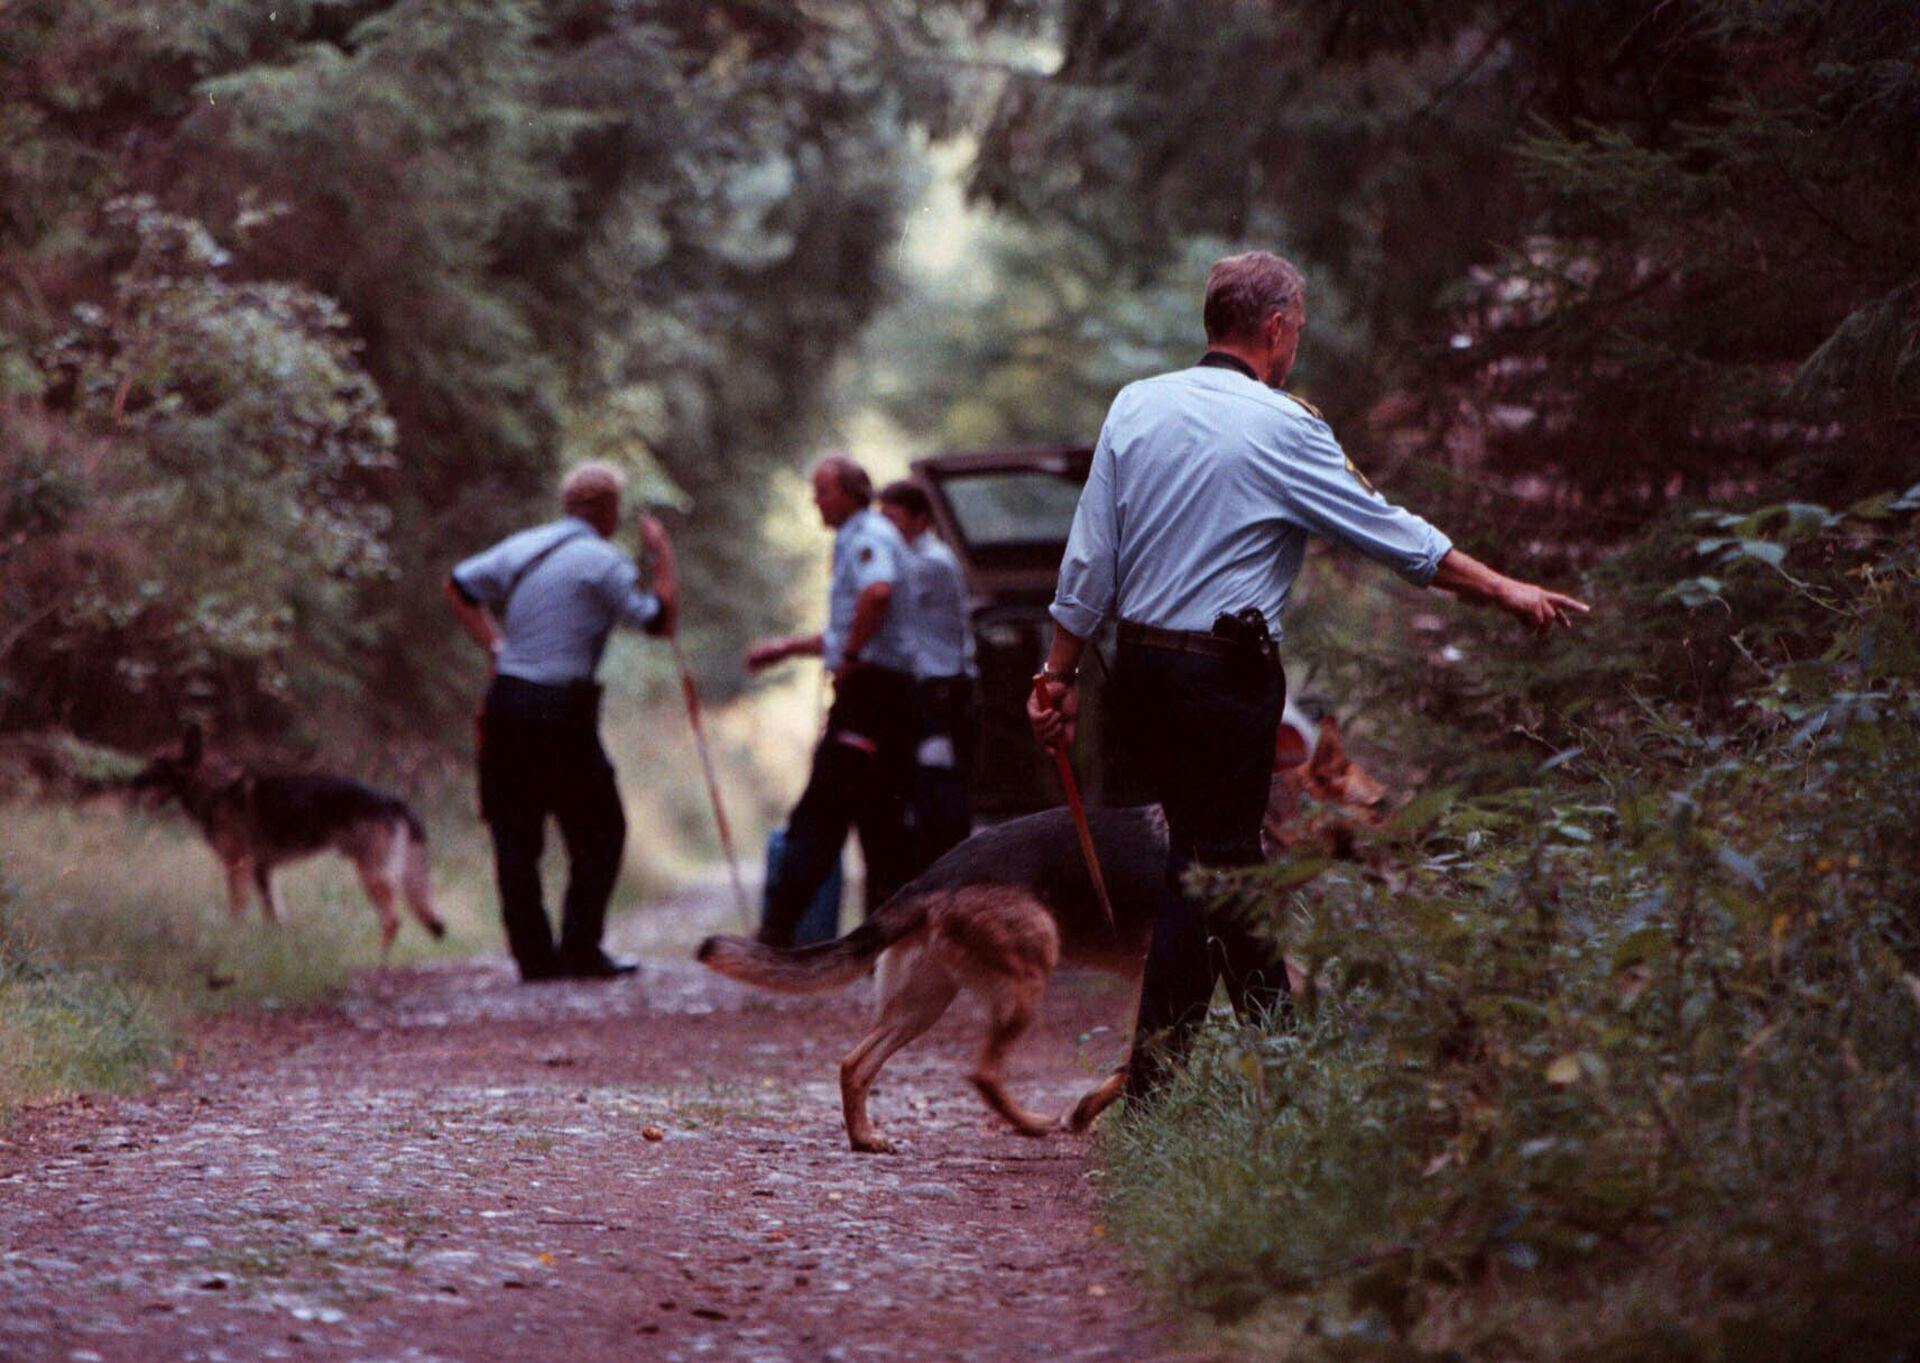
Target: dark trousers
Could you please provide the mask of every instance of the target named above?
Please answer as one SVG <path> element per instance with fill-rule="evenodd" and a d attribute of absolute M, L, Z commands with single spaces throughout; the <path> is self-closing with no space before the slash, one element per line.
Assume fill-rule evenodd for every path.
<path fill-rule="evenodd" d="M 805 910 L 837 861 L 850 827 L 857 829 L 866 866 L 864 903 L 870 914 L 911 875 L 913 854 L 906 814 L 906 790 L 914 733 L 912 679 L 903 673 L 863 665 L 838 681 L 825 732 L 815 752 L 808 785 L 789 819 L 783 856 L 766 893 L 766 916 L 759 935 L 764 942 L 789 946 Z"/>
<path fill-rule="evenodd" d="M 586 683 L 554 688 L 500 675 L 489 689 L 481 717 L 480 788 L 482 813 L 491 831 L 502 914 L 509 945 L 524 977 L 597 959 L 606 911 L 621 864 L 626 825 L 611 765 L 597 735 L 599 688 Z M 544 907 L 539 871 L 548 816 L 557 822 L 568 858 L 569 872 L 557 950 Z"/>
<path fill-rule="evenodd" d="M 972 823 L 969 787 L 973 719 L 972 682 L 968 677 L 926 678 L 915 682 L 916 744 L 908 798 L 914 836 L 916 874 L 971 834 Z"/>
<path fill-rule="evenodd" d="M 1268 793 L 1277 727 L 1286 689 L 1279 666 L 1258 658 L 1243 662 L 1140 645 L 1122 645 L 1115 671 L 1115 726 L 1142 781 L 1165 808 L 1171 849 L 1145 968 L 1128 1085 L 1129 1097 L 1141 1097 L 1163 1082 L 1190 1047 L 1218 978 L 1223 974 L 1235 1012 L 1246 1018 L 1283 1007 L 1288 989 L 1284 965 L 1242 914 L 1209 910 L 1204 898 L 1184 891 L 1184 878 L 1193 866 L 1234 868 L 1261 862 L 1259 834 Z"/>

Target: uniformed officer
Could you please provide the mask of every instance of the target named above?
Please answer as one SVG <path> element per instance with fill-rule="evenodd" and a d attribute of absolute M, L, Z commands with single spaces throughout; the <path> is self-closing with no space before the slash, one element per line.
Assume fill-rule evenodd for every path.
<path fill-rule="evenodd" d="M 763 642 L 747 651 L 746 667 L 755 672 L 794 656 L 819 656 L 834 680 L 834 695 L 824 735 L 817 746 L 807 788 L 789 818 L 785 848 L 768 889 L 761 940 L 790 946 L 804 911 L 836 862 L 850 826 L 857 829 L 866 866 L 865 903 L 869 913 L 904 883 L 913 865 L 904 803 L 913 729 L 912 663 L 896 598 L 905 593 L 905 545 L 896 529 L 872 507 L 872 480 L 863 468 L 847 456 L 831 456 L 813 470 L 813 498 L 824 525 L 835 531 L 827 626 L 822 632 Z"/>
<path fill-rule="evenodd" d="M 1411 580 L 1500 607 L 1541 632 L 1589 608 L 1573 598 L 1501 575 L 1464 554 L 1430 523 L 1387 502 L 1363 480 L 1315 410 L 1277 390 L 1291 368 L 1306 320 L 1303 280 L 1293 266 L 1269 252 L 1254 252 L 1218 261 L 1207 280 L 1203 317 L 1209 348 L 1195 367 L 1132 383 L 1115 398 L 1104 423 L 1069 537 L 1051 610 L 1057 627 L 1028 715 L 1042 743 L 1070 740 L 1076 706 L 1076 670 L 1086 641 L 1108 617 L 1119 617 L 1113 726 L 1165 808 L 1172 843 L 1168 874 L 1146 964 L 1127 1092 L 1135 1098 L 1153 1089 L 1190 1044 L 1220 972 L 1237 1011 L 1273 1010 L 1287 994 L 1284 968 L 1241 922 L 1206 914 L 1204 898 L 1182 892 L 1189 867 L 1253 865 L 1285 684 L 1272 638 L 1312 534 L 1345 542 Z"/>
<path fill-rule="evenodd" d="M 971 814 L 968 780 L 971 746 L 973 684 L 976 673 L 964 575 L 954 552 L 932 529 L 932 509 L 924 488 L 904 479 L 885 486 L 879 494 L 880 512 L 899 530 L 906 545 L 906 631 L 915 681 L 915 745 L 908 800 L 918 867 L 924 867 L 971 834 Z"/>
<path fill-rule="evenodd" d="M 657 521 L 642 514 L 639 535 L 653 559 L 651 588 L 641 586 L 641 568 L 609 542 L 620 521 L 623 475 L 609 464 L 587 463 L 570 470 L 561 486 L 563 518 L 518 533 L 455 566 L 446 584 L 446 597 L 467 633 L 488 655 L 491 677 L 480 719 L 479 779 L 482 813 L 491 831 L 504 927 L 523 982 L 562 978 L 605 979 L 633 972 L 635 965 L 607 957 L 600 945 L 606 910 L 621 862 L 626 826 L 613 769 L 597 734 L 601 689 L 594 676 L 611 629 L 620 623 L 665 637 L 675 630 L 679 593 L 671 544 Z M 569 873 L 557 949 L 543 905 L 539 866 L 548 815 L 556 818 L 569 858 Z"/>

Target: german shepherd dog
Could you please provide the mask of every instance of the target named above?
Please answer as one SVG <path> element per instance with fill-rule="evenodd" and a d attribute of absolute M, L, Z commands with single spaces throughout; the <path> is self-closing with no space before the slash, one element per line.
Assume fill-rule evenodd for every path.
<path fill-rule="evenodd" d="M 424 827 L 415 812 L 400 798 L 344 777 L 329 774 L 255 771 L 209 760 L 199 730 L 186 730 L 178 752 L 155 757 L 132 781 L 133 788 L 161 802 L 177 798 L 225 867 L 230 912 L 236 920 L 245 913 L 250 890 L 257 891 L 265 918 L 277 922 L 278 904 L 270 880 L 274 868 L 332 847 L 356 865 L 365 892 L 379 915 L 384 957 L 400 927 L 395 901 L 403 897 L 414 917 L 435 939 L 444 936 L 445 926 L 433 908 Z"/>
<path fill-rule="evenodd" d="M 1088 810 L 1089 822 L 1115 917 L 1110 925 L 1088 878 L 1072 817 L 1065 808 L 1048 810 L 987 828 L 949 851 L 852 932 L 833 942 L 786 950 L 738 936 L 712 936 L 702 943 L 696 958 L 716 972 L 755 986 L 791 993 L 823 992 L 845 987 L 879 962 L 874 1024 L 839 1065 L 847 1137 L 854 1152 L 890 1153 L 894 1146 L 874 1128 L 866 1112 L 869 1093 L 887 1059 L 930 1029 L 964 987 L 982 999 L 990 1013 L 986 1039 L 969 1078 L 990 1108 L 1024 1135 L 1043 1136 L 1062 1127 L 1083 1132 L 1125 1089 L 1125 1062 L 1060 1120 L 1022 1108 L 1002 1086 L 1005 1056 L 1034 1019 L 1052 971 L 1063 961 L 1096 968 L 1136 981 L 1141 973 L 1164 879 L 1168 846 L 1165 820 L 1158 806 Z M 1283 724 L 1266 839 L 1270 851 L 1304 840 L 1279 841 L 1274 835 L 1291 821 L 1302 793 L 1354 812 L 1359 822 L 1372 823 L 1385 790 L 1347 759 L 1332 718 L 1322 720 L 1315 735 L 1296 712 Z M 1334 854 L 1349 854 L 1352 833 L 1336 821 L 1305 836 L 1323 838 Z"/>

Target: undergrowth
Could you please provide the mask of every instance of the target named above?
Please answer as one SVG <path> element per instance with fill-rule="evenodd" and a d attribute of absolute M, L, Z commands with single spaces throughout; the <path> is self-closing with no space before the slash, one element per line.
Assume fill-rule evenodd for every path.
<path fill-rule="evenodd" d="M 26 1102 L 63 1093 L 134 1088 L 177 1049 L 196 1017 L 238 1009 L 281 1008 L 318 1004 L 342 991 L 353 971 L 380 965 L 376 920 L 349 863 L 328 852 L 276 872 L 283 919 L 269 927 L 253 903 L 239 920 L 228 915 L 223 874 L 214 855 L 176 806 L 146 811 L 119 788 L 141 764 L 139 758 L 52 734 L 43 744 L 51 784 L 41 798 L 14 798 L 0 808 L 0 1120 Z M 714 823 L 684 715 L 676 707 L 639 705 L 629 696 L 611 708 L 604 740 L 619 770 L 629 823 L 625 864 L 612 906 L 614 916 L 641 908 L 705 865 L 717 852 Z M 401 778 L 374 776 L 410 792 L 427 826 L 437 909 L 450 928 L 446 942 L 431 942 L 405 914 L 388 963 L 402 965 L 443 956 L 502 951 L 490 849 L 476 814 L 471 771 L 442 755 L 415 770 L 397 762 Z M 752 741 L 754 715 L 713 716 L 712 749 L 750 875 L 758 858 L 766 762 Z M 567 862 L 555 837 L 542 864 L 549 912 L 557 920 Z M 380 755 L 360 752 L 343 738 L 338 765 L 356 771 L 376 769 Z M 653 932 L 659 950 L 682 949 L 672 933 Z"/>
<path fill-rule="evenodd" d="M 1912 534 L 1920 490 L 1837 514 L 1794 506 L 1685 522 L 1640 546 L 1611 630 L 1562 643 L 1536 692 L 1496 684 L 1526 664 L 1493 648 L 1457 669 L 1452 729 L 1415 754 L 1450 775 L 1444 754 L 1478 747 L 1469 783 L 1420 797 L 1346 863 L 1299 859 L 1254 873 L 1229 891 L 1241 910 L 1263 914 L 1311 979 L 1290 1025 L 1265 1032 L 1219 1029 L 1163 1100 L 1107 1133 L 1109 1216 L 1168 1294 L 1220 1322 L 1240 1357 L 1674 1359 L 1913 1358 L 1920 1335 L 1920 904 L 1920 553 Z M 1706 649 L 1725 652 L 1716 695 L 1689 669 L 1661 673 L 1652 661 Z M 1503 786 L 1488 775 L 1546 739 L 1527 782 Z M 1646 564 L 1692 567 L 1661 582 Z"/>

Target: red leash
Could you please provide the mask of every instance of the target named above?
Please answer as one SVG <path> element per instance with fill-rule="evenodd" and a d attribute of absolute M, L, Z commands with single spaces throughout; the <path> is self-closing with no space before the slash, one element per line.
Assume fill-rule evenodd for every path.
<path fill-rule="evenodd" d="M 1069 809 L 1075 824 L 1083 856 L 1099 901 L 1111 928 L 1117 929 L 1116 919 L 1098 859 L 1089 823 L 1065 743 L 1063 741 L 1050 746 Z M 1052 701 L 1043 679 L 1035 678 L 1034 696 L 1043 709 L 1052 709 Z"/>

